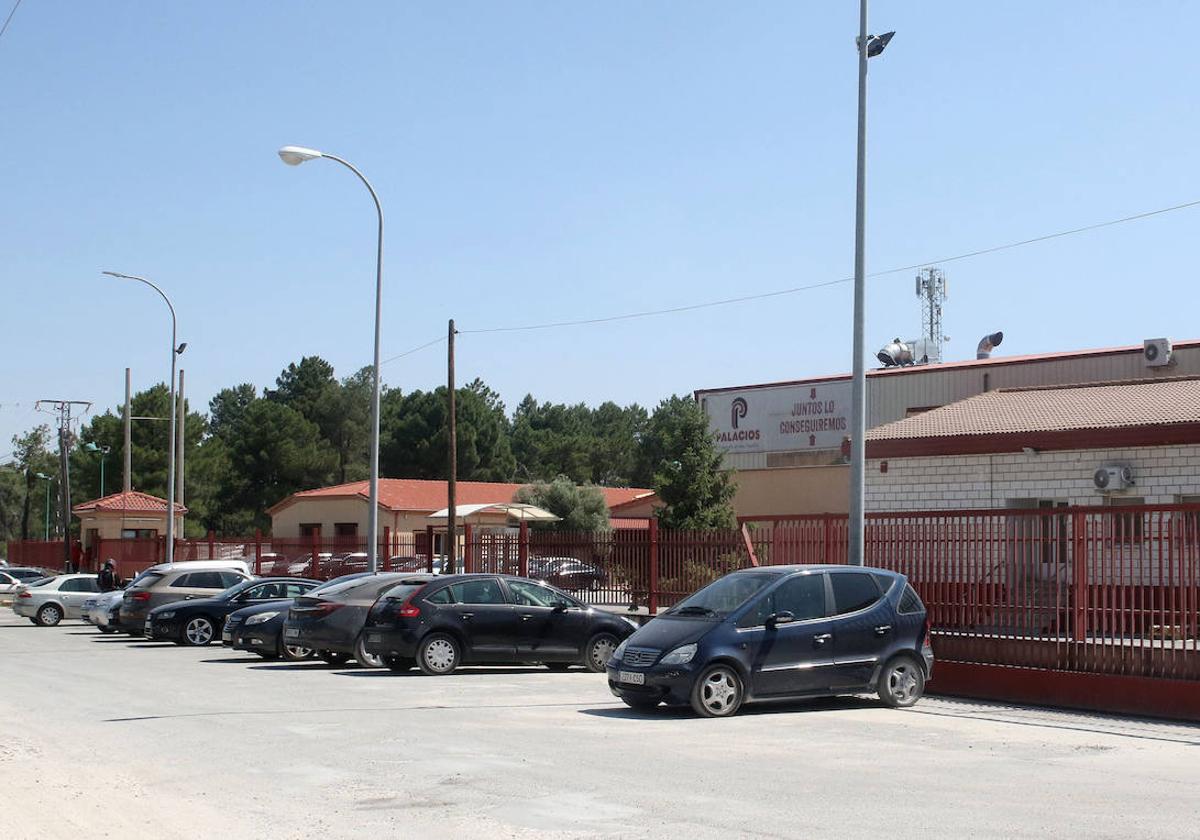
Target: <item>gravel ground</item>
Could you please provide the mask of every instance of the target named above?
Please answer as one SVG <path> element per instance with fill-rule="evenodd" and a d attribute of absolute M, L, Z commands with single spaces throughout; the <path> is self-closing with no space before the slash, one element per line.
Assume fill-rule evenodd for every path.
<path fill-rule="evenodd" d="M 733 720 L 704 720 L 674 709 L 643 716 L 626 709 L 608 693 L 603 677 L 580 670 L 557 674 L 538 668 L 477 668 L 440 678 L 313 664 L 274 664 L 222 648 L 190 649 L 105 635 L 75 621 L 44 629 L 8 613 L 0 614 L 0 790 L 5 806 L 0 838 L 166 838 L 518 837 L 923 837 L 1192 837 L 1200 823 L 1200 726 L 927 697 L 911 711 L 893 711 L 863 697 L 747 708 Z"/>

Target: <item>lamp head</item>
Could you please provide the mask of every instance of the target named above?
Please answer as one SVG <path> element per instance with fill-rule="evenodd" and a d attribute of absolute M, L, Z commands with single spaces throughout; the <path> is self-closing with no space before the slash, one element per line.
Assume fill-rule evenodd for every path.
<path fill-rule="evenodd" d="M 895 34 L 893 30 L 878 36 L 869 36 L 867 44 L 867 57 L 875 57 L 881 54 L 886 48 L 888 44 Z"/>
<path fill-rule="evenodd" d="M 36 472 L 36 477 L 40 479 L 49 481 L 53 480 L 51 476 L 41 472 Z"/>
<path fill-rule="evenodd" d="M 278 150 L 278 154 L 281 160 L 286 164 L 293 166 L 297 166 L 306 161 L 323 157 L 321 152 L 310 148 L 295 146 L 284 146 Z"/>
<path fill-rule="evenodd" d="M 176 354 L 180 355 L 186 350 L 187 346 L 187 342 L 182 342 L 176 349 Z"/>
<path fill-rule="evenodd" d="M 101 451 L 101 447 L 93 442 L 88 442 L 83 445 L 83 449 L 86 451 L 95 452 Z"/>

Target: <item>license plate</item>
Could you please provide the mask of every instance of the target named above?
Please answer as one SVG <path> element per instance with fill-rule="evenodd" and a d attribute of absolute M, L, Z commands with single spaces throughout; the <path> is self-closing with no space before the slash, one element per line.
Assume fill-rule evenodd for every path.
<path fill-rule="evenodd" d="M 222 639 L 224 643 L 230 643 L 232 640 L 232 633 L 225 632 L 227 633 L 223 633 Z"/>
<path fill-rule="evenodd" d="M 645 681 L 645 675 L 641 673 L 620 671 L 618 675 L 618 682 L 633 685 L 644 685 Z"/>
<path fill-rule="evenodd" d="M 285 628 L 284 635 L 287 638 L 295 638 L 299 637 L 299 628 Z"/>
<path fill-rule="evenodd" d="M 144 634 L 148 636 L 152 635 L 153 630 L 152 621 L 147 621 L 144 626 Z"/>

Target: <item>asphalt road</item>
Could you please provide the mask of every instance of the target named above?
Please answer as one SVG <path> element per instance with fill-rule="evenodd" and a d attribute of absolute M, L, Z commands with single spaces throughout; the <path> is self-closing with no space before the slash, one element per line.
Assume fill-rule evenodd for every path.
<path fill-rule="evenodd" d="M 581 670 L 558 675 L 539 668 L 479 668 L 440 678 L 313 664 L 274 664 L 220 648 L 190 649 L 102 635 L 77 622 L 41 629 L 5 611 L 0 620 L 0 835 L 6 838 L 79 838 L 604 837 L 775 838 L 1194 837 L 1200 835 L 1200 726 L 928 698 L 910 711 L 893 711 L 862 697 L 748 708 L 731 720 L 703 720 L 673 709 L 646 716 L 629 711 L 609 694 L 602 677 Z"/>

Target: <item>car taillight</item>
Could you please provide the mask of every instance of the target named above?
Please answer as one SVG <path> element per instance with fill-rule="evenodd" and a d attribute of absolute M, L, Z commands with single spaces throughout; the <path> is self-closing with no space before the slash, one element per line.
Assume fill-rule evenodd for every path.
<path fill-rule="evenodd" d="M 419 617 L 421 613 L 420 607 L 412 604 L 409 602 L 405 602 L 397 611 L 397 616 L 405 618 L 412 618 Z"/>
<path fill-rule="evenodd" d="M 151 596 L 149 592 L 142 591 L 132 593 L 132 600 L 136 602 L 144 602 L 149 601 Z"/>
<path fill-rule="evenodd" d="M 922 644 L 922 648 L 931 648 L 931 622 L 927 616 L 924 623 L 924 636 Z"/>

